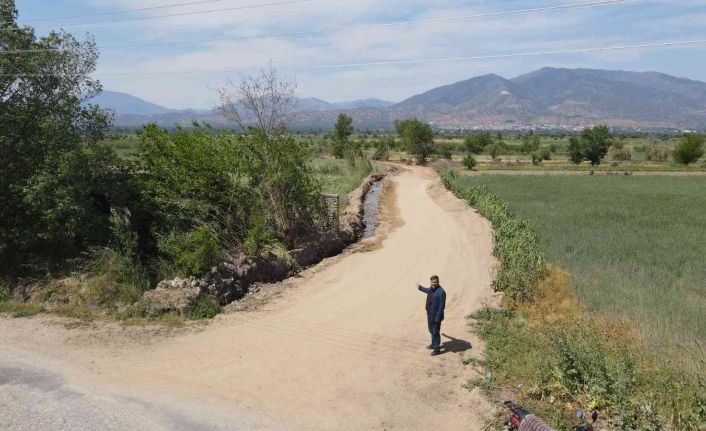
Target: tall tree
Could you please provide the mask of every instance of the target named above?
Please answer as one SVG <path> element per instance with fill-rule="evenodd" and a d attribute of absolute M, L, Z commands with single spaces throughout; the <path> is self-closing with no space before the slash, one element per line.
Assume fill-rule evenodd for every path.
<path fill-rule="evenodd" d="M 107 201 L 108 183 L 105 179 L 111 174 L 112 153 L 97 144 L 109 127 L 110 119 L 106 113 L 86 102 L 101 91 L 101 84 L 90 77 L 95 68 L 99 53 L 90 35 L 84 43 L 64 32 L 52 32 L 41 38 L 36 37 L 32 28 L 17 25 L 17 11 L 13 0 L 3 0 L 0 5 L 0 179 L 0 261 L 5 262 L 4 269 L 10 268 L 32 250 L 60 254 L 60 250 L 71 250 L 99 240 L 106 234 L 109 206 Z"/>
<path fill-rule="evenodd" d="M 338 158 L 344 158 L 349 142 L 349 138 L 352 134 L 354 130 L 352 124 L 352 117 L 343 113 L 338 115 L 334 128 L 334 138 L 333 153 Z"/>
<path fill-rule="evenodd" d="M 407 119 L 407 120 L 396 122 L 395 126 L 401 138 L 405 150 L 411 154 L 416 158 L 417 162 L 421 164 L 425 163 L 427 157 L 436 151 L 436 147 L 434 141 L 434 134 L 432 128 L 428 123 L 415 119 Z"/>
<path fill-rule="evenodd" d="M 468 153 L 480 154 L 488 147 L 494 143 L 493 138 L 489 132 L 477 132 L 467 136 L 464 140 L 464 144 Z"/>
<path fill-rule="evenodd" d="M 608 127 L 604 125 L 599 125 L 592 128 L 587 128 L 582 131 L 581 136 L 582 146 L 584 158 L 589 161 L 592 165 L 599 165 L 614 142 L 614 139 Z"/>
<path fill-rule="evenodd" d="M 569 139 L 568 148 L 569 158 L 573 163 L 577 165 L 581 164 L 584 159 L 583 147 L 580 139 L 572 135 Z"/>
<path fill-rule="evenodd" d="M 220 101 L 218 109 L 225 118 L 244 130 L 253 125 L 260 128 L 265 137 L 284 134 L 291 123 L 296 100 L 296 82 L 281 78 L 271 64 L 256 75 L 242 74 L 239 84 L 231 81 L 217 90 Z"/>

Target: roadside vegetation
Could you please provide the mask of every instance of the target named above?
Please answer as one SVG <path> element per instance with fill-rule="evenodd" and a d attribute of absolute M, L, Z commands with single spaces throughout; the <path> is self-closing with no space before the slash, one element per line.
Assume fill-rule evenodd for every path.
<path fill-rule="evenodd" d="M 151 315 L 142 294 L 164 279 L 202 275 L 230 256 L 262 256 L 286 259 L 286 252 L 302 238 L 319 234 L 324 227 L 323 186 L 347 193 L 373 168 L 361 150 L 354 146 L 346 150 L 346 167 L 323 165 L 307 140 L 297 139 L 287 131 L 296 88 L 270 68 L 219 89 L 221 113 L 241 131 L 215 130 L 205 123 L 169 131 L 150 124 L 129 135 L 110 135 L 111 115 L 87 101 L 102 90 L 99 82 L 91 79 L 99 54 L 91 38 L 82 43 L 66 32 L 54 32 L 38 39 L 29 26 L 17 27 L 13 1 L 0 4 L 0 17 L 10 31 L 0 34 L 3 47 L 12 50 L 41 49 L 37 56 L 0 56 L 1 67 L 14 73 L 0 76 L 4 109 L 0 111 L 0 167 L 2 204 L 0 216 L 0 309 L 18 316 L 45 310 L 86 319 L 104 312 L 124 319 Z M 220 306 L 211 298 L 199 297 L 187 304 L 186 316 L 196 318 L 211 317 Z"/>
<path fill-rule="evenodd" d="M 693 214 L 684 210 L 687 203 L 698 209 L 696 190 L 703 190 L 702 181 L 689 185 L 690 178 L 676 178 L 681 183 L 663 185 L 655 179 L 636 185 L 642 178 L 599 178 L 461 177 L 453 170 L 442 171 L 444 184 L 490 220 L 496 229 L 495 252 L 502 264 L 494 287 L 505 292 L 502 309 L 484 308 L 472 316 L 477 333 L 487 342 L 483 364 L 491 377 L 469 382 L 469 387 L 481 387 L 497 400 L 510 398 L 528 407 L 559 429 L 570 429 L 574 424 L 573 412 L 578 408 L 599 409 L 604 419 L 601 428 L 627 430 L 700 430 L 706 418 L 706 358 L 699 332 L 679 321 L 687 313 L 690 324 L 703 327 L 703 311 L 684 309 L 673 315 L 680 295 L 690 297 L 691 307 L 704 307 L 699 299 L 702 275 L 681 277 L 703 263 L 703 240 L 695 237 L 696 249 L 681 244 L 688 232 L 694 235 Z M 546 256 L 548 264 L 527 266 L 526 255 Z M 655 316 L 656 322 L 622 319 L 636 315 Z M 659 286 L 670 294 L 657 294 L 648 286 Z M 622 295 L 630 296 L 618 305 L 609 302 Z M 679 186 L 681 191 L 671 200 L 663 200 Z M 663 337 L 664 346 L 658 347 L 654 330 Z M 511 268 L 525 268 L 525 274 L 507 271 Z M 632 196 L 627 190 L 638 188 Z M 614 203 L 627 201 L 625 207 Z"/>

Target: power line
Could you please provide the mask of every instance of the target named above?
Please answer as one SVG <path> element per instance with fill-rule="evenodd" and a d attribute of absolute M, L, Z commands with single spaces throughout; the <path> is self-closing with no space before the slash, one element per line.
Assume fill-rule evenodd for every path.
<path fill-rule="evenodd" d="M 66 27 L 87 26 L 101 24 L 119 23 L 126 22 L 151 20 L 172 17 L 176 17 L 196 15 L 241 10 L 292 4 L 310 2 L 314 0 L 286 0 L 267 3 L 256 4 L 225 8 L 188 12 L 149 16 L 145 17 L 137 17 L 112 20 L 95 21 L 84 23 L 73 23 L 61 25 L 60 24 L 56 25 L 61 28 Z M 0 31 L 20 31 L 23 29 L 19 28 L 17 29 L 0 29 Z M 45 28 L 49 26 L 41 26 L 38 28 Z"/>
<path fill-rule="evenodd" d="M 153 42 L 98 46 L 99 49 L 107 49 L 141 47 L 179 45 L 232 41 L 253 40 L 257 39 L 276 38 L 291 36 L 305 36 L 355 30 L 364 30 L 369 29 L 428 24 L 461 21 L 502 16 L 517 15 L 600 6 L 641 2 L 649 0 L 600 0 L 590 2 L 526 9 L 498 12 L 483 13 L 479 14 L 408 21 L 373 24 L 309 30 L 303 31 L 275 33 L 251 36 L 239 36 L 179 41 Z M 56 49 L 42 49 L 38 50 L 20 50 L 0 52 L 13 53 L 51 51 Z"/>
<path fill-rule="evenodd" d="M 128 13 L 139 12 L 145 11 L 178 7 L 196 5 L 211 3 L 222 2 L 226 0 L 201 0 L 199 1 L 194 1 L 147 7 L 120 10 L 105 12 L 99 12 L 87 14 L 56 17 L 50 17 L 31 20 L 25 25 L 32 25 L 33 23 L 69 19 L 85 18 L 90 17 L 109 15 Z M 14 23 L 9 21 L 0 23 L 0 25 Z"/>
<path fill-rule="evenodd" d="M 391 60 L 351 63 L 326 64 L 303 66 L 285 66 L 279 68 L 282 70 L 342 69 L 362 67 L 392 65 L 403 65 L 427 63 L 464 61 L 498 59 L 520 57 L 599 52 L 624 50 L 682 46 L 701 44 L 706 44 L 706 39 L 698 39 L 694 40 L 660 42 L 626 45 L 556 50 L 523 52 L 477 56 L 465 56 L 438 58 L 422 59 Z M 200 74 L 246 72 L 254 68 L 246 68 L 244 69 L 216 69 L 146 72 L 129 72 L 97 73 L 98 76 L 150 76 Z M 0 76 L 9 76 L 18 78 L 27 77 L 48 77 L 63 76 L 59 74 L 0 74 Z"/>

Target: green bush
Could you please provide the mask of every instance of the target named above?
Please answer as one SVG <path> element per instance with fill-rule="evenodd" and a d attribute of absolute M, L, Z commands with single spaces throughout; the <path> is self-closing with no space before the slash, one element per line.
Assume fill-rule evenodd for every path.
<path fill-rule="evenodd" d="M 502 148 L 500 144 L 499 143 L 495 143 L 487 147 L 488 154 L 490 155 L 493 160 L 496 160 L 499 155 L 500 155 Z"/>
<path fill-rule="evenodd" d="M 539 155 L 542 161 L 547 161 L 551 160 L 551 155 L 553 151 L 548 147 L 544 147 L 539 151 Z"/>
<path fill-rule="evenodd" d="M 463 164 L 468 170 L 472 170 L 477 165 L 477 161 L 476 160 L 472 155 L 468 154 L 463 158 Z"/>
<path fill-rule="evenodd" d="M 543 160 L 542 155 L 537 152 L 533 152 L 531 155 L 531 160 L 534 166 L 540 165 Z"/>
<path fill-rule="evenodd" d="M 173 232 L 159 238 L 158 246 L 161 252 L 168 256 L 173 264 L 174 271 L 180 276 L 185 276 L 199 274 L 204 272 L 217 263 L 222 256 L 222 247 L 218 238 L 207 226 L 199 226 L 194 229 L 185 233 Z"/>
<path fill-rule="evenodd" d="M 214 297 L 206 295 L 202 295 L 194 298 L 188 303 L 185 312 L 188 318 L 196 320 L 201 319 L 209 319 L 214 317 L 223 310 Z"/>
<path fill-rule="evenodd" d="M 510 213 L 506 205 L 490 192 L 488 188 L 483 186 L 464 187 L 459 185 L 457 171 L 445 170 L 441 172 L 442 180 L 447 188 L 474 208 L 484 217 L 491 221 L 495 229 L 494 254 L 501 262 L 501 266 L 492 285 L 496 291 L 504 291 L 507 299 L 518 301 L 529 301 L 534 295 L 538 281 L 543 273 L 544 258 L 539 250 L 537 236 L 527 223 Z"/>
<path fill-rule="evenodd" d="M 675 161 L 681 164 L 686 165 L 696 162 L 704 155 L 704 143 L 706 139 L 703 135 L 695 134 L 688 134 L 683 136 L 679 143 L 676 146 L 673 153 L 673 157 Z"/>
<path fill-rule="evenodd" d="M 451 148 L 447 145 L 440 145 L 438 148 L 438 152 L 439 156 L 443 158 L 443 159 L 450 160 L 452 159 L 452 153 Z"/>
<path fill-rule="evenodd" d="M 468 136 L 464 140 L 464 145 L 467 152 L 475 154 L 481 154 L 488 147 L 493 144 L 493 138 L 489 132 L 478 132 Z"/>

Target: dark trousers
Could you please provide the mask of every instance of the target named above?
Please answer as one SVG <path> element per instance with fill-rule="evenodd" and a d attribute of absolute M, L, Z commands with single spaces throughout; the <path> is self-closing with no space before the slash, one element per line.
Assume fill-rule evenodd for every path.
<path fill-rule="evenodd" d="M 434 349 L 440 349 L 441 345 L 441 335 L 440 337 L 441 322 L 434 322 L 432 318 L 428 317 L 428 328 L 431 335 L 431 344 Z"/>

